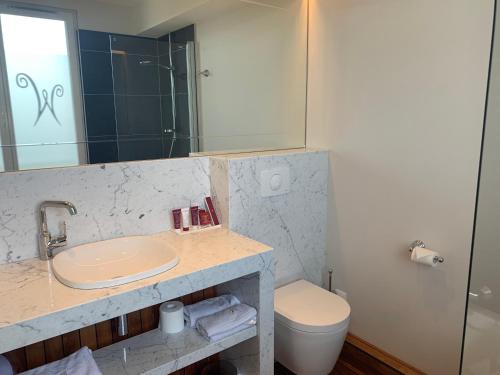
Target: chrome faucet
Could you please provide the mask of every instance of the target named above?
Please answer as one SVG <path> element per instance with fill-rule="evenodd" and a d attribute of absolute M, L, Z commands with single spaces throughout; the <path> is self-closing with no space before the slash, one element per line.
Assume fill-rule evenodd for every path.
<path fill-rule="evenodd" d="M 53 237 L 49 231 L 47 221 L 46 208 L 50 207 L 63 208 L 67 209 L 71 215 L 77 215 L 77 208 L 72 203 L 65 201 L 44 201 L 39 205 L 40 223 L 39 246 L 40 259 L 45 260 L 50 260 L 53 256 L 53 250 L 66 245 L 67 244 L 66 223 L 63 221 L 63 234 Z"/>

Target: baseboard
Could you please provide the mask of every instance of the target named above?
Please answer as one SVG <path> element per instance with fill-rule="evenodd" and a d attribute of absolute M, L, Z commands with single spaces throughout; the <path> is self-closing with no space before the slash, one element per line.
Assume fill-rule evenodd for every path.
<path fill-rule="evenodd" d="M 425 373 L 406 363 L 392 355 L 382 350 L 358 337 L 350 333 L 348 333 L 346 340 L 348 343 L 352 345 L 373 357 L 379 361 L 396 370 L 406 375 L 425 375 Z"/>

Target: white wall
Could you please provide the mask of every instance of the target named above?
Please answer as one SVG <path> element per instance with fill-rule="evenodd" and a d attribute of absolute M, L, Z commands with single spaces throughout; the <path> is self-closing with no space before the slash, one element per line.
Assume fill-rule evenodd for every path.
<path fill-rule="evenodd" d="M 159 37 L 184 26 L 188 25 L 189 21 L 185 22 L 184 17 L 196 9 L 205 5 L 210 6 L 213 0 L 171 0 L 167 1 L 163 0 L 142 0 L 140 4 L 136 8 L 136 21 L 139 33 L 153 37 Z"/>
<path fill-rule="evenodd" d="M 346 291 L 352 307 L 351 332 L 386 351 L 431 374 L 458 374 L 481 136 L 486 85 L 493 6 L 493 0 L 379 0 L 375 1 L 311 0 L 311 19 L 307 145 L 313 147 L 326 147 L 332 150 L 329 213 L 329 257 L 334 269 L 335 287 Z M 434 269 L 408 262 L 407 245 L 415 239 L 421 239 L 445 257 L 445 263 Z"/>
<path fill-rule="evenodd" d="M 239 6 L 196 23 L 197 46 L 199 53 L 198 63 L 200 70 L 208 69 L 211 73 L 211 77 L 199 79 L 199 102 L 201 146 L 202 151 L 266 148 L 279 148 L 300 147 L 304 145 L 306 80 L 307 0 L 289 0 L 280 7 L 272 7 L 243 2 Z"/>

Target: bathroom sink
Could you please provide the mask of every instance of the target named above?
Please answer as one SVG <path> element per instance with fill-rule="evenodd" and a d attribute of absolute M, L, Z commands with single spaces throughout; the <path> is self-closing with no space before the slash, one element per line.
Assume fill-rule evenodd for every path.
<path fill-rule="evenodd" d="M 147 278 L 166 271 L 176 266 L 179 260 L 178 256 L 165 242 L 158 239 L 146 236 L 132 236 L 96 242 L 77 246 L 61 252 L 54 257 L 52 261 L 54 274 L 60 282 L 71 287 L 81 289 L 97 289 L 115 286 Z"/>

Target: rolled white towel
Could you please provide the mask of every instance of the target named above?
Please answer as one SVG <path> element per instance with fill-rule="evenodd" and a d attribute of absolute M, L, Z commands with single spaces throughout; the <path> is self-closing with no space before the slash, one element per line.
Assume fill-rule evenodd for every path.
<path fill-rule="evenodd" d="M 194 328 L 196 324 L 199 319 L 213 314 L 226 309 L 232 306 L 239 304 L 241 302 L 235 296 L 229 295 L 223 295 L 217 297 L 211 298 L 194 304 L 188 305 L 184 307 L 184 317 L 189 327 Z"/>
<path fill-rule="evenodd" d="M 256 324 L 256 318 L 254 318 L 228 331 L 223 332 L 219 334 L 216 334 L 212 336 L 208 337 L 201 335 L 211 342 L 216 342 L 237 333 Z"/>
<path fill-rule="evenodd" d="M 257 313 L 256 309 L 245 304 L 238 304 L 227 309 L 206 317 L 199 319 L 196 325 L 198 332 L 204 337 L 212 341 L 217 341 L 248 327 L 256 324 Z"/>
<path fill-rule="evenodd" d="M 102 375 L 92 355 L 91 351 L 88 347 L 84 347 L 69 356 L 62 359 L 34 369 L 24 372 L 18 375 Z"/>

